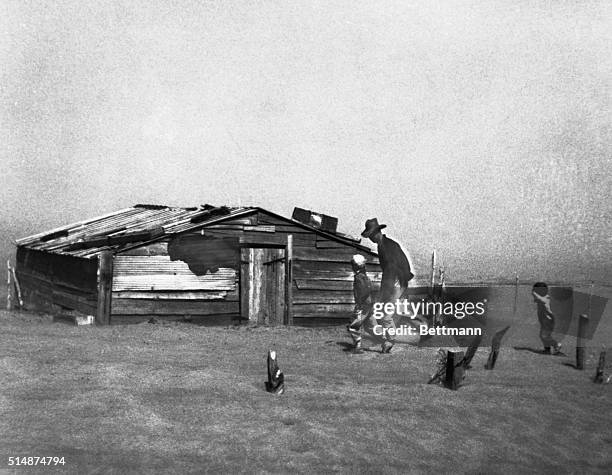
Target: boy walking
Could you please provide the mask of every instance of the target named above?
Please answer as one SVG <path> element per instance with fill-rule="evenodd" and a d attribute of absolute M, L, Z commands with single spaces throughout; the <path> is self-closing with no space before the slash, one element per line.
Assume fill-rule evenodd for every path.
<path fill-rule="evenodd" d="M 353 315 L 347 329 L 353 341 L 353 352 L 357 354 L 364 353 L 361 344 L 362 337 L 361 335 L 363 327 L 370 314 L 372 306 L 371 292 L 372 288 L 371 282 L 366 271 L 366 259 L 361 255 L 357 254 L 352 257 L 351 264 L 354 274 L 353 290 L 354 294 L 355 304 Z"/>
<path fill-rule="evenodd" d="M 540 325 L 540 333 L 539 335 L 544 347 L 544 354 L 551 354 L 551 348 L 554 355 L 561 353 L 560 352 L 561 344 L 557 342 L 552 338 L 552 334 L 555 323 L 555 318 L 550 306 L 550 297 L 548 294 L 548 287 L 546 283 L 542 282 L 538 282 L 533 285 L 532 292 L 534 301 L 537 305 L 537 314 Z"/>

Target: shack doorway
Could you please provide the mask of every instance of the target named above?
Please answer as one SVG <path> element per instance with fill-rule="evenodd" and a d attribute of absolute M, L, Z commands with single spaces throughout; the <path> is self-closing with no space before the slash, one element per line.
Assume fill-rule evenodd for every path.
<path fill-rule="evenodd" d="M 273 325 L 287 324 L 287 263 L 286 248 L 264 247 L 243 247 L 241 251 L 241 314 L 243 318 L 247 318 L 250 322 Z"/>

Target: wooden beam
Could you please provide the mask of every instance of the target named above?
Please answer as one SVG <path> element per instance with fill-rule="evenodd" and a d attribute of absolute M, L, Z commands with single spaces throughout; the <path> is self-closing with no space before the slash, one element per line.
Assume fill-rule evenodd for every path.
<path fill-rule="evenodd" d="M 106 325 L 110 324 L 112 290 L 113 270 L 113 252 L 108 250 L 100 253 L 98 263 L 98 292 L 97 307 L 96 322 L 100 325 Z"/>
<path fill-rule="evenodd" d="M 21 287 L 14 267 L 11 267 L 11 272 L 13 277 L 13 281 L 19 305 L 19 308 L 22 309 L 24 305 L 23 299 L 22 296 Z"/>
<path fill-rule="evenodd" d="M 116 299 L 112 301 L 113 309 L 113 318 L 118 315 L 147 315 L 152 316 L 175 315 L 208 315 L 235 314 L 239 312 L 239 303 L 236 301 L 231 302 L 221 301 L 205 301 L 158 299 L 145 300 L 129 299 Z"/>
<path fill-rule="evenodd" d="M 12 272 L 11 274 L 11 269 L 10 260 L 7 260 L 7 300 L 6 309 L 11 311 L 12 307 L 12 297 L 11 280 Z"/>
<path fill-rule="evenodd" d="M 335 280 L 313 279 L 295 279 L 295 285 L 298 290 L 311 290 L 346 291 L 352 294 L 353 284 L 350 280 Z"/>
<path fill-rule="evenodd" d="M 430 294 L 433 299 L 434 292 L 435 282 L 435 275 L 436 255 L 436 251 L 437 250 L 433 249 L 431 259 L 431 266 L 430 287 Z"/>
<path fill-rule="evenodd" d="M 271 235 L 264 233 L 250 233 L 255 235 L 250 235 L 244 234 L 239 237 L 239 243 L 241 247 L 272 247 L 276 248 L 281 247 L 285 247 L 286 241 L 283 236 Z"/>
<path fill-rule="evenodd" d="M 293 235 L 289 234 L 287 237 L 286 258 L 285 266 L 286 276 L 285 281 L 286 289 L 286 293 L 285 297 L 286 301 L 286 325 L 293 325 L 293 274 L 292 270 L 293 258 Z"/>
<path fill-rule="evenodd" d="M 250 248 L 242 248 L 240 251 L 240 264 L 239 287 L 239 296 L 241 322 L 243 320 L 249 321 L 249 278 L 251 265 L 250 252 Z"/>

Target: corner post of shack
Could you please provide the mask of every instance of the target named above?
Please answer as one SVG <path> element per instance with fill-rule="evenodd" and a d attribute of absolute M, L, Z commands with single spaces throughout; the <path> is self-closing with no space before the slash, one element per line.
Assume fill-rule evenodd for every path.
<path fill-rule="evenodd" d="M 110 323 L 112 287 L 113 269 L 113 252 L 110 250 L 104 250 L 99 254 L 98 261 L 98 290 L 97 307 L 96 322 L 100 325 L 109 325 Z"/>

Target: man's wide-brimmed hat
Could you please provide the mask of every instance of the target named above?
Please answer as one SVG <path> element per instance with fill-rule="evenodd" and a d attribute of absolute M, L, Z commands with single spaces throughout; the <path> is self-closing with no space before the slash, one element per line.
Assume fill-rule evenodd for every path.
<path fill-rule="evenodd" d="M 365 230 L 361 233 L 361 237 L 368 238 L 376 232 L 385 228 L 387 226 L 384 224 L 380 225 L 378 222 L 377 218 L 374 218 L 366 220 L 365 225 Z"/>

